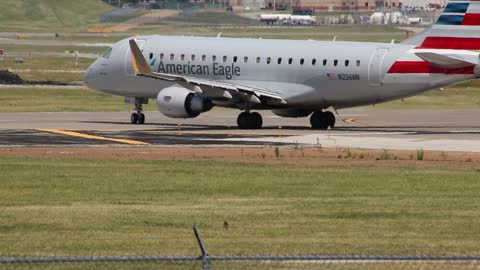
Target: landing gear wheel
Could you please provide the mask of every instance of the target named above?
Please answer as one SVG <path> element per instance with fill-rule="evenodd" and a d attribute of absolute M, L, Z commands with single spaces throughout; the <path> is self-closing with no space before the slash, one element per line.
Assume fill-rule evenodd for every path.
<path fill-rule="evenodd" d="M 145 122 L 145 115 L 142 113 L 143 109 L 143 104 L 148 104 L 148 98 L 136 97 L 135 98 L 135 104 L 134 113 L 132 113 L 130 121 L 133 124 L 144 124 Z"/>
<path fill-rule="evenodd" d="M 145 122 L 145 115 L 142 113 L 137 113 L 138 117 L 138 122 L 136 123 L 140 124 L 144 124 Z"/>
<path fill-rule="evenodd" d="M 326 116 L 327 122 L 328 127 L 329 127 L 333 129 L 335 125 L 336 120 L 334 115 L 333 113 L 329 111 L 325 111 L 324 114 L 325 118 Z"/>
<path fill-rule="evenodd" d="M 335 117 L 332 112 L 327 111 L 325 112 L 317 111 L 312 114 L 310 118 L 310 122 L 313 129 L 327 130 L 329 127 L 332 128 L 335 126 Z"/>
<path fill-rule="evenodd" d="M 253 113 L 243 112 L 241 113 L 240 113 L 237 119 L 237 124 L 239 129 L 259 129 L 261 128 L 263 124 L 263 120 L 260 114 L 256 112 Z"/>
<path fill-rule="evenodd" d="M 263 120 L 261 115 L 257 112 L 254 112 L 250 114 L 250 116 L 252 124 L 252 129 L 261 129 L 263 124 Z"/>
<path fill-rule="evenodd" d="M 248 129 L 248 119 L 249 113 L 245 112 L 243 112 L 239 114 L 237 118 L 237 125 L 239 129 Z"/>
<path fill-rule="evenodd" d="M 138 120 L 139 120 L 138 118 L 138 114 L 136 113 L 132 113 L 131 115 L 131 119 L 130 119 L 132 124 L 137 124 Z"/>
<path fill-rule="evenodd" d="M 131 114 L 131 119 L 130 119 L 132 124 L 144 124 L 145 122 L 145 116 L 144 114 L 140 112 L 136 112 Z"/>

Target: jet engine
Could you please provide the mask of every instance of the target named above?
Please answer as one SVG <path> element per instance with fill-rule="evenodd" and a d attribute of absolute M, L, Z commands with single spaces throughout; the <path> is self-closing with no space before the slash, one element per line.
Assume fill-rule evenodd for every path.
<path fill-rule="evenodd" d="M 299 109 L 275 109 L 277 110 L 272 110 L 272 113 L 278 116 L 292 118 L 297 118 L 306 117 L 312 113 L 313 112 L 309 110 Z"/>
<path fill-rule="evenodd" d="M 169 87 L 165 88 L 160 91 L 157 96 L 157 104 L 160 112 L 166 116 L 173 118 L 193 118 L 198 116 L 199 114 L 210 110 L 214 106 L 210 100 L 203 97 L 199 96 L 185 88 L 176 85 Z"/>

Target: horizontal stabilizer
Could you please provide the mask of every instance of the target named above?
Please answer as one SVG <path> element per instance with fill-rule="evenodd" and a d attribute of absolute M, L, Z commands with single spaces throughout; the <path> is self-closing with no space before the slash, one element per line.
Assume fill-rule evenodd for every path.
<path fill-rule="evenodd" d="M 424 60 L 430 63 L 434 67 L 446 69 L 455 69 L 476 66 L 479 62 L 479 54 L 478 52 L 458 50 L 417 50 L 414 54 Z"/>

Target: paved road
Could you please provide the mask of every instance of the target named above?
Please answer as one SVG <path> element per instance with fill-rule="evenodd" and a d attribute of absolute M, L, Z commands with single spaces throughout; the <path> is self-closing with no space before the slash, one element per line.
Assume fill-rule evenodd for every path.
<path fill-rule="evenodd" d="M 25 146 L 38 145 L 94 145 L 117 144 L 173 146 L 190 145 L 208 146 L 265 145 L 292 145 L 297 144 L 311 145 L 320 144 L 325 147 L 341 147 L 383 149 L 417 149 L 451 151 L 469 151 L 480 152 L 480 122 L 477 121 L 480 110 L 364 110 L 354 109 L 341 111 L 337 119 L 336 129 L 329 131 L 310 130 L 308 118 L 290 119 L 277 117 L 268 112 L 263 112 L 265 129 L 248 131 L 236 129 L 236 119 L 237 111 L 220 109 L 200 115 L 194 119 L 173 119 L 162 116 L 159 112 L 147 112 L 147 125 L 132 125 L 128 123 L 130 112 L 93 112 L 75 113 L 71 112 L 51 113 L 0 113 L 0 146 L 21 145 Z"/>

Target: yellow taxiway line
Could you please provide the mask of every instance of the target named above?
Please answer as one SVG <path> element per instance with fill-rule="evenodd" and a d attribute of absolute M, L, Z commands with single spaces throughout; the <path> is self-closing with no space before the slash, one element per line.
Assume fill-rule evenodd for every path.
<path fill-rule="evenodd" d="M 133 140 L 123 139 L 111 138 L 99 136 L 85 134 L 77 132 L 71 131 L 52 129 L 36 129 L 34 130 L 40 131 L 58 134 L 70 136 L 74 137 L 78 137 L 88 139 L 96 140 L 109 141 L 127 144 L 134 145 L 147 145 L 149 144 L 144 142 Z"/>
<path fill-rule="evenodd" d="M 345 121 L 343 122 L 350 124 L 357 125 L 360 123 L 356 122 L 356 119 L 354 118 L 348 118 L 342 121 Z"/>

